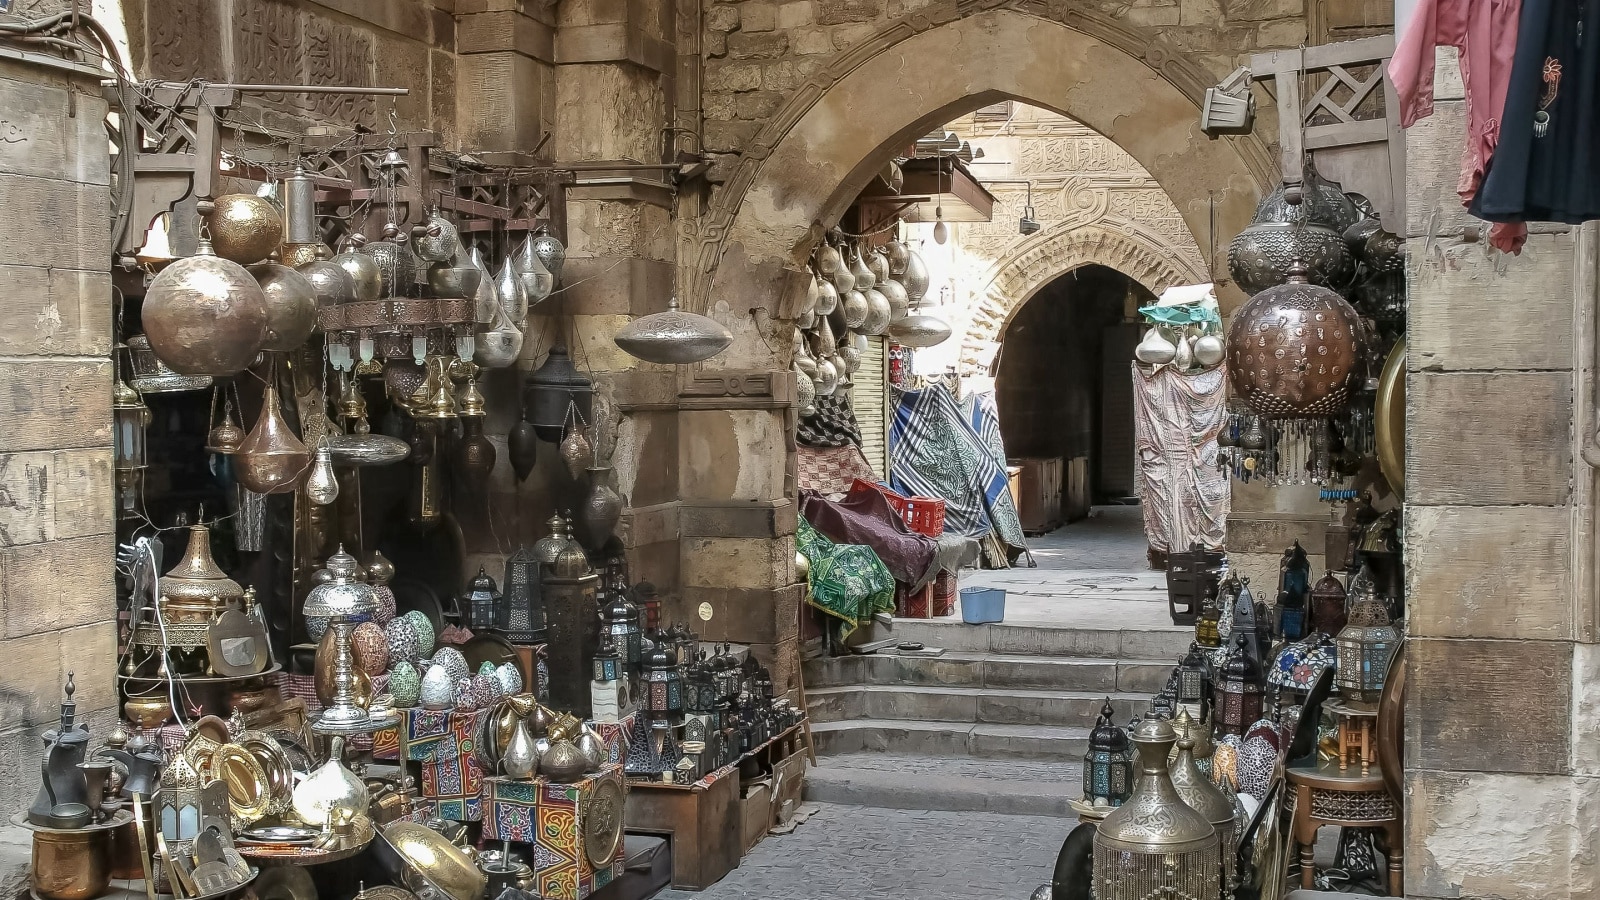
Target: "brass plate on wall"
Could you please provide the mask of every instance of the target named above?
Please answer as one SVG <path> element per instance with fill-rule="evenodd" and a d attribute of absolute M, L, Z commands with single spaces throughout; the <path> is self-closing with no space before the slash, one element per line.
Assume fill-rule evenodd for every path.
<path fill-rule="evenodd" d="M 1381 471 L 1398 497 L 1404 498 L 1405 476 L 1406 353 L 1407 343 L 1403 338 L 1394 345 L 1381 373 L 1375 399 L 1375 435 L 1376 455 Z"/>

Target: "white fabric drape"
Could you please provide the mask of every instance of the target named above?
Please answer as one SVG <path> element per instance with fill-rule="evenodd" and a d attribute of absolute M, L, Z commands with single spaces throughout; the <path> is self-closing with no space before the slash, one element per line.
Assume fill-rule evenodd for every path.
<path fill-rule="evenodd" d="M 1190 376 L 1165 366 L 1146 376 L 1137 362 L 1131 364 L 1134 392 L 1135 434 L 1140 490 L 1147 540 L 1151 547 L 1161 552 L 1188 551 L 1196 542 L 1207 549 L 1222 549 L 1231 494 L 1227 474 L 1217 467 L 1218 438 L 1225 421 L 1225 365 Z"/>

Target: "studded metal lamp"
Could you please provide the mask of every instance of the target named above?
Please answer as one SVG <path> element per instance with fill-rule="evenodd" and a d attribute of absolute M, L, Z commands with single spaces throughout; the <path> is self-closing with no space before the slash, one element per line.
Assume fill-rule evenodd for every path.
<path fill-rule="evenodd" d="M 1152 898 L 1203 900 L 1221 897 L 1222 873 L 1220 842 L 1215 829 L 1207 818 L 1184 802 L 1170 777 L 1167 760 L 1177 735 L 1167 720 L 1146 718 L 1136 727 L 1131 739 L 1140 756 L 1141 774 L 1129 799 L 1105 818 L 1095 834 L 1093 857 L 1094 897 L 1098 900 L 1148 900 Z"/>

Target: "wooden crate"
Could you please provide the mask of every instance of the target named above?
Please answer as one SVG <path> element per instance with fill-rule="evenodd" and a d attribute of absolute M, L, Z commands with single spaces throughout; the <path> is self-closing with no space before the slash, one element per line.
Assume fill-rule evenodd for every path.
<path fill-rule="evenodd" d="M 1022 530 L 1028 535 L 1038 535 L 1052 530 L 1062 525 L 1062 503 L 1064 463 L 1061 457 L 1046 458 L 1020 458 L 1008 460 L 1009 464 L 1020 468 L 1017 479 L 1017 494 L 1015 498 Z"/>

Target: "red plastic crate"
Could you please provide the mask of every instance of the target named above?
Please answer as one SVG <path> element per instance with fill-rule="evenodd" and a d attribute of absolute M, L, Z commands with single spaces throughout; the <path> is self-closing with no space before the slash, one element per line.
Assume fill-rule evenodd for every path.
<path fill-rule="evenodd" d="M 852 486 L 852 492 L 869 489 L 877 491 L 887 499 L 890 505 L 902 518 L 910 529 L 926 536 L 936 538 L 943 534 L 946 502 L 941 498 L 906 497 L 878 484 L 856 479 Z"/>

